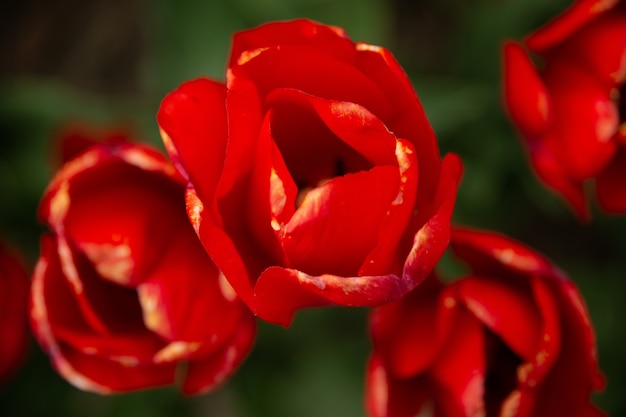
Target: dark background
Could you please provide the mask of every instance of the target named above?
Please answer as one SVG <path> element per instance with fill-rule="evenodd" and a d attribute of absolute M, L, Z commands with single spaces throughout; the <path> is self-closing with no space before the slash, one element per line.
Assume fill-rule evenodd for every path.
<path fill-rule="evenodd" d="M 597 332 L 600 362 L 608 380 L 608 388 L 595 400 L 614 416 L 626 415 L 626 336 L 625 315 L 626 217 L 609 217 L 595 210 L 592 224 L 580 224 L 560 199 L 542 186 L 529 169 L 516 134 L 503 111 L 500 87 L 500 48 L 504 37 L 520 38 L 569 4 L 567 0 L 456 0 L 424 1 L 396 0 L 215 0 L 211 1 L 141 0 L 25 0 L 0 3 L 0 235 L 23 250 L 31 268 L 38 254 L 38 238 L 43 229 L 35 219 L 37 203 L 54 170 L 54 132 L 63 123 L 80 121 L 103 126 L 112 123 L 133 128 L 138 138 L 161 147 L 155 117 L 161 98 L 183 81 L 204 75 L 222 80 L 232 32 L 273 20 L 306 17 L 345 28 L 353 39 L 384 46 L 391 50 L 409 74 L 437 133 L 442 153 L 456 152 L 464 159 L 465 173 L 455 213 L 455 222 L 504 232 L 544 253 L 569 274 L 584 294 Z M 155 416 L 284 417 L 363 417 L 363 375 L 369 348 L 365 327 L 366 310 L 332 308 L 300 312 L 289 331 L 262 323 L 256 347 L 238 373 L 220 391 L 194 398 L 183 398 L 173 388 L 106 397 L 79 391 L 57 376 L 34 341 L 22 370 L 0 390 L 0 416 L 37 416 L 150 417 Z"/>

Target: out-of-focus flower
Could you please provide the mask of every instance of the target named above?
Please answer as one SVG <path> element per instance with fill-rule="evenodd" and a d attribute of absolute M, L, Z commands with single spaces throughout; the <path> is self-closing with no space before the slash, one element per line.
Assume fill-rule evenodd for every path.
<path fill-rule="evenodd" d="M 452 154 L 441 160 L 434 134 L 407 76 L 389 52 L 383 48 L 351 41 L 342 29 L 304 20 L 268 24 L 235 34 L 225 83 L 203 79 L 187 82 L 165 98 L 158 114 L 163 140 L 175 164 L 191 183 L 187 197 L 187 212 L 206 249 L 236 291 L 261 319 L 288 326 L 297 308 L 326 305 L 373 306 L 397 300 L 424 279 L 438 261 L 449 240 L 449 225 L 461 169 L 460 160 Z"/>
<path fill-rule="evenodd" d="M 593 329 L 585 305 L 573 283 L 541 256 L 520 244 L 500 235 L 486 232 L 458 229 L 452 231 L 451 244 L 454 252 L 470 269 L 468 275 L 446 286 L 432 276 L 401 301 L 375 310 L 370 317 L 373 351 L 367 371 L 367 408 L 372 417 L 407 417 L 426 415 L 438 417 L 509 416 L 527 417 L 544 416 L 590 417 L 604 415 L 589 403 L 589 394 L 602 387 L 603 379 L 598 370 Z"/>
<path fill-rule="evenodd" d="M 27 351 L 28 335 L 28 295 L 29 281 L 28 274 L 23 263 L 12 250 L 0 243 L 0 383 L 3 383 L 13 375 L 22 363 Z"/>
<path fill-rule="evenodd" d="M 170 384 L 179 382 L 185 394 L 205 392 L 225 380 L 244 359 L 252 345 L 255 332 L 255 319 L 205 253 L 187 218 L 184 207 L 185 183 L 162 155 L 147 146 L 119 142 L 92 146 L 65 164 L 49 184 L 41 202 L 39 215 L 52 231 L 42 237 L 40 258 L 35 269 L 31 293 L 31 320 L 34 333 L 58 372 L 72 384 L 82 389 L 102 393 L 121 392 Z"/>
<path fill-rule="evenodd" d="M 525 42 L 526 51 L 518 43 L 508 42 L 504 48 L 504 75 L 505 101 L 512 118 L 525 140 L 533 167 L 542 180 L 566 199 L 581 218 L 589 218 L 584 182 L 593 179 L 600 208 L 612 213 L 626 213 L 626 43 L 626 2 L 618 0 L 578 0 L 560 16 L 528 37 Z"/>

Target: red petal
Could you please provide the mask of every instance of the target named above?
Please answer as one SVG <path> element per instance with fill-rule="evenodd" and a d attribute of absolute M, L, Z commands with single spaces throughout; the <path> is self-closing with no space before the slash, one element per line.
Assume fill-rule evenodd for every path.
<path fill-rule="evenodd" d="M 419 156 L 420 170 L 420 177 L 423 178 L 420 188 L 428 195 L 434 192 L 435 182 L 430 178 L 437 178 L 439 174 L 440 159 L 435 135 L 410 81 L 403 69 L 389 51 L 380 47 L 359 43 L 357 47 L 358 52 L 355 65 L 384 91 L 393 106 L 393 110 L 388 118 L 379 117 L 396 137 L 409 140 L 415 148 Z"/>
<path fill-rule="evenodd" d="M 482 275 L 497 275 L 492 272 L 496 266 L 505 270 L 524 274 L 561 275 L 552 265 L 539 254 L 514 240 L 499 234 L 492 232 L 477 230 L 473 230 L 469 228 L 456 227 L 452 229 L 451 246 L 457 256 L 471 266 L 475 274 Z M 499 268 L 498 273 L 504 270 Z"/>
<path fill-rule="evenodd" d="M 256 313 L 258 317 L 269 322 L 285 326 L 289 325 L 296 310 L 300 308 L 333 304 L 348 306 L 376 306 L 398 300 L 410 289 L 411 283 L 402 280 L 395 275 L 355 277 L 344 277 L 333 275 L 312 276 L 296 270 L 277 267 L 270 267 L 262 273 L 257 282 L 255 293 Z"/>
<path fill-rule="evenodd" d="M 214 194 L 224 161 L 227 138 L 226 91 L 224 84 L 205 79 L 198 79 L 183 84 L 178 88 L 165 97 L 158 112 L 157 117 L 164 143 L 172 159 L 176 165 L 194 185 L 200 196 L 210 201 Z"/>
<path fill-rule="evenodd" d="M 263 122 L 259 136 L 259 140 L 250 183 L 250 203 L 256 208 L 245 212 L 249 220 L 248 224 L 259 245 L 259 250 L 265 252 L 271 258 L 267 263 L 282 264 L 286 262 L 279 236 L 281 227 L 288 222 L 295 210 L 296 200 L 298 190 L 278 148 L 273 140 L 270 122 L 272 112 L 268 112 Z"/>
<path fill-rule="evenodd" d="M 302 19 L 297 19 L 292 21 L 282 22 L 274 22 L 262 25 L 256 28 L 239 32 L 234 35 L 229 64 L 229 69 L 241 62 L 250 59 L 250 54 L 259 49 L 268 48 L 284 45 L 299 45 L 313 47 L 339 57 L 351 56 L 354 52 L 354 43 L 348 39 L 342 28 L 321 24 L 313 21 Z"/>
<path fill-rule="evenodd" d="M 233 238 L 239 237 L 227 234 L 221 227 L 216 224 L 212 214 L 204 210 L 204 206 L 197 196 L 194 188 L 188 188 L 186 198 L 188 215 L 203 245 L 218 268 L 224 275 L 239 297 L 252 309 L 254 304 L 252 289 L 256 278 L 255 271 L 251 272 L 247 269 L 250 264 L 256 265 L 259 257 L 258 249 L 248 234 L 240 242 L 240 247 L 235 246 Z M 242 248 L 241 243 L 249 245 Z M 243 262 L 245 257 L 247 264 Z"/>
<path fill-rule="evenodd" d="M 549 100 L 548 91 L 529 57 L 519 45 L 510 41 L 505 43 L 503 50 L 504 60 L 503 77 L 505 102 L 512 119 L 528 141 L 540 140 L 548 126 Z"/>
<path fill-rule="evenodd" d="M 311 46 L 303 46 L 279 45 L 281 46 L 261 50 L 236 67 L 232 68 L 234 78 L 248 77 L 255 85 L 261 97 L 267 97 L 274 89 L 283 88 L 299 90 L 313 96 L 332 100 L 349 102 L 361 105 L 383 120 L 389 117 L 391 110 L 389 98 L 381 88 L 351 63 L 328 54 L 326 50 L 315 49 Z"/>
<path fill-rule="evenodd" d="M 368 362 L 366 373 L 366 409 L 372 417 L 414 417 L 421 414 L 422 410 L 428 410 L 432 396 L 432 383 L 427 378 L 399 379 L 390 376 L 381 356 L 375 352 Z"/>
<path fill-rule="evenodd" d="M 70 348 L 61 347 L 59 351 L 53 352 L 51 358 L 56 369 L 68 382 L 80 389 L 101 394 L 105 394 L 165 386 L 174 383 L 176 364 L 171 364 L 140 366 L 136 366 L 120 363 L 96 356 L 86 355 Z"/>
<path fill-rule="evenodd" d="M 614 155 L 616 148 L 616 143 L 613 138 L 618 129 L 619 121 L 619 114 L 611 96 L 611 91 L 600 82 L 574 66 L 562 60 L 554 60 L 549 63 L 544 74 L 551 96 L 553 146 L 551 150 L 572 179 L 581 181 L 596 175 L 602 170 Z M 576 88 L 572 89 L 573 84 Z M 576 117 L 572 118 L 573 113 Z"/>
<path fill-rule="evenodd" d="M 256 323 L 252 315 L 244 315 L 236 326 L 230 328 L 234 333 L 232 336 L 218 351 L 212 352 L 211 356 L 204 360 L 190 361 L 188 365 L 182 388 L 184 394 L 189 395 L 208 392 L 216 388 L 227 379 L 230 375 L 234 373 L 248 354 L 253 344 L 256 331 Z"/>
<path fill-rule="evenodd" d="M 530 361 L 535 353 L 537 344 L 540 338 L 541 319 L 528 285 L 517 285 L 518 283 L 512 280 L 488 278 L 472 276 L 452 284 L 457 287 L 459 299 L 473 315 L 479 319 L 483 325 L 499 336 L 515 354 L 526 361 Z"/>
<path fill-rule="evenodd" d="M 285 252 L 292 266 L 313 275 L 327 273 L 347 276 L 356 275 L 367 254 L 377 245 L 379 227 L 387 210 L 397 194 L 399 183 L 398 168 L 378 166 L 368 171 L 337 177 L 329 182 L 310 191 L 285 228 L 282 242 Z"/>
<path fill-rule="evenodd" d="M 140 280 L 146 268 L 150 267 L 151 259 L 158 255 L 160 245 L 166 244 L 168 228 L 176 229 L 176 223 L 185 223 L 184 214 L 173 201 L 182 198 L 183 188 L 172 166 L 168 164 L 164 157 L 151 148 L 123 143 L 93 147 L 68 163 L 57 173 L 46 190 L 39 209 L 40 216 L 56 232 L 65 235 L 87 255 L 105 278 L 124 285 L 130 285 Z M 155 224 L 159 224 L 161 240 L 153 240 L 154 245 L 148 246 L 143 244 Z M 162 215 L 170 218 L 170 222 L 162 223 Z"/>
<path fill-rule="evenodd" d="M 448 315 L 452 313 L 450 301 L 440 311 L 442 284 L 432 275 L 400 301 L 377 309 L 370 315 L 370 326 L 375 350 L 383 356 L 388 367 L 394 378 L 411 378 L 427 371 L 438 354 L 444 341 L 449 329 Z"/>
<path fill-rule="evenodd" d="M 418 187 L 418 172 L 415 151 L 407 141 L 399 139 L 396 143 L 396 154 L 400 178 L 400 183 L 398 192 L 381 223 L 379 231 L 378 243 L 369 254 L 359 270 L 359 275 L 379 275 L 391 270 L 399 270 L 404 262 L 399 256 L 402 252 L 399 248 L 403 238 L 411 229 L 407 225 L 414 214 L 415 206 L 415 195 L 412 191 Z"/>
<path fill-rule="evenodd" d="M 479 322 L 468 313 L 459 308 L 454 327 L 451 331 L 449 338 L 441 350 L 437 360 L 431 370 L 432 378 L 441 386 L 437 391 L 438 404 L 445 412 L 445 416 L 463 416 L 484 415 L 484 387 L 486 363 L 483 329 Z"/>
<path fill-rule="evenodd" d="M 413 282 L 413 286 L 419 284 L 434 268 L 448 246 L 450 234 L 450 222 L 456 198 L 456 193 L 462 172 L 462 165 L 459 157 L 453 154 L 449 154 L 444 157 L 436 196 L 430 207 L 421 208 L 408 230 L 413 230 L 414 224 L 418 224 L 420 228 L 412 238 L 411 245 L 403 269 L 403 277 Z"/>
<path fill-rule="evenodd" d="M 121 362 L 145 363 L 152 361 L 152 357 L 162 346 L 162 342 L 144 327 L 141 318 L 141 311 L 134 291 L 100 280 L 93 272 L 86 269 L 84 263 L 76 264 L 76 270 L 81 278 L 81 287 L 77 289 L 71 285 L 64 273 L 69 268 L 62 269 L 57 253 L 56 241 L 45 235 L 42 239 L 42 253 L 34 275 L 32 294 L 33 306 L 31 314 L 34 330 L 43 347 L 53 353 L 55 345 L 60 341 L 72 346 L 75 350 Z"/>
<path fill-rule="evenodd" d="M 530 49 L 540 52 L 553 47 L 569 37 L 576 31 L 592 20 L 612 9 L 618 4 L 620 0 L 578 0 L 571 5 L 565 12 L 532 34 L 526 41 Z"/>
<path fill-rule="evenodd" d="M 83 251 L 103 277 L 119 284 L 132 286 L 142 281 L 146 273 L 169 243 L 170 236 L 180 227 L 186 227 L 187 221 L 182 205 L 185 191 L 179 184 L 167 178 L 119 163 L 112 163 L 108 165 L 100 164 L 97 169 L 85 171 L 71 181 L 68 190 L 69 208 L 65 223 L 66 229 L 70 239 Z M 144 245 L 148 238 L 152 245 Z"/>
<path fill-rule="evenodd" d="M 205 349 L 219 345 L 232 331 L 244 309 L 234 291 L 220 274 L 202 247 L 189 226 L 171 239 L 169 248 L 154 266 L 152 274 L 137 288 L 146 326 L 166 340 L 202 343 Z"/>
<path fill-rule="evenodd" d="M 524 369 L 525 382 L 534 386 L 534 382 L 540 382 L 537 388 L 537 401 L 535 408 L 538 414 L 545 415 L 565 414 L 577 417 L 592 417 L 605 415 L 589 404 L 589 397 L 592 391 L 602 387 L 603 381 L 597 367 L 596 351 L 593 331 L 586 308 L 574 285 L 570 281 L 554 279 L 548 282 L 537 279 L 535 281 L 538 300 L 545 300 L 543 306 L 544 320 L 546 324 L 544 340 L 545 346 L 538 354 L 528 373 Z M 550 331 L 553 326 L 559 327 L 558 331 Z M 558 309 L 558 314 L 552 311 Z"/>
<path fill-rule="evenodd" d="M 609 213 L 622 214 L 626 213 L 626 149 L 620 146 L 614 158 L 604 171 L 601 172 L 597 178 L 596 187 L 597 198 L 601 208 Z"/>
<path fill-rule="evenodd" d="M 616 10 L 615 12 L 602 16 L 589 24 L 570 38 L 561 50 L 565 57 L 590 72 L 595 78 L 609 88 L 613 88 L 626 81 L 626 12 Z"/>
<path fill-rule="evenodd" d="M 314 113 L 335 136 L 361 155 L 373 165 L 397 165 L 395 150 L 397 138 L 378 117 L 367 108 L 353 101 L 330 100 L 316 97 L 295 89 L 281 88 L 273 91 L 267 98 L 267 104 L 271 106 L 281 105 L 286 106 L 301 106 L 303 113 L 311 109 Z M 283 130 L 290 127 L 290 132 L 283 134 L 299 145 L 302 140 L 298 138 L 304 133 L 299 125 L 290 125 L 286 126 L 278 126 Z"/>

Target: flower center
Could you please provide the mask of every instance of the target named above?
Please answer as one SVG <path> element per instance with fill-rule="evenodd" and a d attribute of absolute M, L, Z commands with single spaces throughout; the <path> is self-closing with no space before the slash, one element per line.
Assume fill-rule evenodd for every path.
<path fill-rule="evenodd" d="M 296 207 L 299 207 L 304 199 L 308 193 L 317 187 L 322 186 L 333 178 L 336 177 L 345 175 L 347 172 L 345 166 L 345 162 L 341 159 L 336 159 L 334 166 L 334 170 L 328 178 L 323 178 L 317 181 L 317 184 L 310 184 L 305 181 L 295 181 L 298 188 L 298 193 L 296 199 Z"/>
<path fill-rule="evenodd" d="M 487 362 L 484 399 L 487 417 L 496 416 L 501 415 L 501 409 L 504 402 L 507 398 L 517 387 L 517 368 L 522 364 L 522 360 L 506 346 L 498 336 L 485 329 L 485 346 Z"/>
<path fill-rule="evenodd" d="M 348 174 L 370 169 L 371 165 L 366 159 L 333 133 L 313 111 L 296 105 L 274 105 L 271 124 L 272 136 L 298 189 L 296 208 L 300 205 L 309 192 L 335 178 Z"/>

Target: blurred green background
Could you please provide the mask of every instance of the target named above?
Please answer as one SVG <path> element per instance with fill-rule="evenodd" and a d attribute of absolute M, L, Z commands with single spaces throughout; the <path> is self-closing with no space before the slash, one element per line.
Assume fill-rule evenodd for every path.
<path fill-rule="evenodd" d="M 0 197 L 0 235 L 23 250 L 32 268 L 37 256 L 39 235 L 43 229 L 34 218 L 38 200 L 54 170 L 52 137 L 56 128 L 67 120 L 101 124 L 115 123 L 133 127 L 139 138 L 160 146 L 155 115 L 162 97 L 188 78 L 208 76 L 223 80 L 231 33 L 272 20 L 306 17 L 345 28 L 353 39 L 381 45 L 391 50 L 409 74 L 439 138 L 442 153 L 456 152 L 464 159 L 465 173 L 455 213 L 455 222 L 504 232 L 538 249 L 563 268 L 581 288 L 596 327 L 601 365 L 608 379 L 608 388 L 595 398 L 598 404 L 613 415 L 626 415 L 626 326 L 625 279 L 626 218 L 609 217 L 594 210 L 593 223 L 581 226 L 561 200 L 541 186 L 528 167 L 516 134 L 501 107 L 499 47 L 505 37 L 520 38 L 566 6 L 568 0 L 456 0 L 424 1 L 398 0 L 211 0 L 199 1 L 157 0 L 151 2 L 136 0 L 24 0 L 2 2 L 0 9 Z M 33 416 L 154 417 L 160 416 L 253 417 L 363 417 L 363 375 L 369 348 L 365 327 L 366 310 L 333 308 L 300 312 L 289 331 L 261 323 L 257 345 L 238 373 L 222 388 L 209 395 L 183 399 L 174 388 L 105 397 L 79 391 L 57 376 L 34 341 L 22 371 L 0 390 L 0 416 Z"/>

